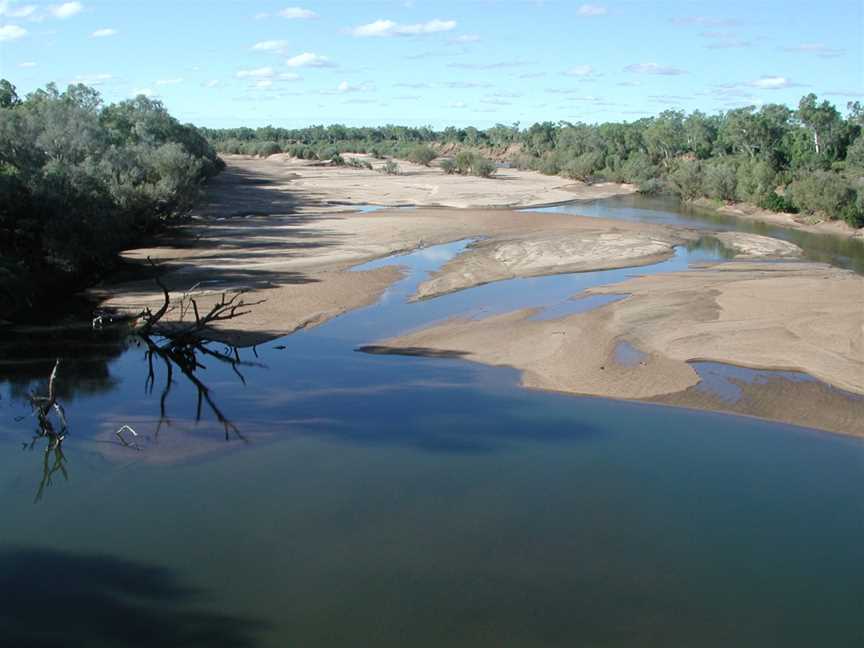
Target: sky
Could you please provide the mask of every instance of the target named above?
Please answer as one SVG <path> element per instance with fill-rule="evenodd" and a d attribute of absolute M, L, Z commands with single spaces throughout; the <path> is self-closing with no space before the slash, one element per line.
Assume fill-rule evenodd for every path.
<path fill-rule="evenodd" d="M 98 88 L 107 102 L 121 100 L 142 93 L 159 99 L 182 121 L 210 127 L 263 126 L 299 127 L 313 124 L 473 126 L 567 120 L 573 122 L 630 121 L 669 109 L 698 110 L 713 113 L 741 106 L 780 102 L 792 106 L 811 91 L 845 109 L 847 101 L 864 100 L 864 0 L 635 1 L 499 0 L 287 0 L 298 4 L 265 0 L 86 0 L 48 4 L 19 0 L 0 0 L 0 77 L 10 79 L 22 95 L 53 81 L 61 87 L 80 81 Z"/>

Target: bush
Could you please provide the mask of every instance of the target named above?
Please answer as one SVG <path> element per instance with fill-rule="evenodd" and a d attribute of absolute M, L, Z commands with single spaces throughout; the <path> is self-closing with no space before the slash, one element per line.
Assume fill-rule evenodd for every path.
<path fill-rule="evenodd" d="M 798 211 L 791 202 L 784 197 L 774 192 L 770 192 L 761 197 L 757 204 L 757 206 L 763 209 L 776 212 L 794 213 Z"/>
<path fill-rule="evenodd" d="M 559 175 L 561 171 L 560 165 L 557 159 L 552 155 L 544 155 L 544 157 L 540 159 L 536 167 L 539 172 L 545 175 Z"/>
<path fill-rule="evenodd" d="M 777 175 L 771 164 L 763 160 L 745 160 L 739 164 L 736 175 L 737 181 L 736 195 L 741 200 L 756 202 L 765 199 L 769 195 L 776 195 L 774 191 L 777 185 Z"/>
<path fill-rule="evenodd" d="M 672 174 L 670 178 L 673 190 L 684 200 L 693 200 L 703 195 L 701 168 L 699 162 L 686 160 L 680 162 L 678 166 Z"/>
<path fill-rule="evenodd" d="M 457 170 L 457 166 L 455 161 L 448 158 L 446 158 L 440 161 L 439 167 L 448 175 L 455 173 Z"/>
<path fill-rule="evenodd" d="M 665 182 L 657 178 L 651 178 L 640 183 L 638 187 L 638 192 L 647 195 L 656 195 L 664 192 L 666 188 Z"/>
<path fill-rule="evenodd" d="M 561 173 L 568 178 L 576 180 L 587 180 L 597 171 L 602 168 L 603 162 L 603 155 L 595 152 L 587 152 L 569 161 L 564 167 Z"/>
<path fill-rule="evenodd" d="M 471 173 L 476 176 L 484 178 L 488 178 L 495 174 L 497 170 L 495 163 L 485 158 L 480 157 L 476 157 L 472 162 L 471 169 Z"/>
<path fill-rule="evenodd" d="M 469 173 L 477 157 L 475 153 L 471 151 L 459 151 L 455 157 L 455 163 L 457 172 L 461 174 L 465 174 Z"/>
<path fill-rule="evenodd" d="M 412 148 L 408 154 L 407 159 L 412 162 L 425 166 L 429 166 L 432 161 L 437 157 L 437 153 L 430 147 L 426 145 L 419 145 Z"/>
<path fill-rule="evenodd" d="M 263 142 L 258 145 L 257 155 L 261 157 L 267 157 L 271 155 L 277 154 L 282 152 L 282 150 L 278 143 L 271 141 Z"/>
<path fill-rule="evenodd" d="M 705 194 L 709 197 L 726 201 L 733 201 L 736 196 L 737 178 L 735 166 L 731 163 L 724 161 L 713 161 L 704 165 L 704 173 L 702 183 L 702 187 Z"/>
<path fill-rule="evenodd" d="M 819 170 L 802 174 L 787 188 L 787 196 L 796 207 L 803 212 L 813 214 L 823 214 L 832 219 L 843 219 L 855 226 L 860 221 L 860 215 L 858 204 L 858 193 L 849 181 L 834 173 Z"/>
<path fill-rule="evenodd" d="M 400 168 L 396 162 L 392 160 L 387 160 L 381 168 L 382 172 L 389 175 L 399 175 L 401 172 Z"/>

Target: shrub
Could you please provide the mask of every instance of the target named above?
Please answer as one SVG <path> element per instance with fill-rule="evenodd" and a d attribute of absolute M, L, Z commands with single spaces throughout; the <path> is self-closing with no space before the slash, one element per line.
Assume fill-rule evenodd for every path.
<path fill-rule="evenodd" d="M 395 161 L 391 160 L 387 160 L 381 168 L 382 172 L 389 175 L 400 175 L 401 171 L 398 165 Z"/>
<path fill-rule="evenodd" d="M 446 158 L 440 161 L 439 167 L 448 175 L 455 173 L 457 170 L 457 166 L 455 161 L 449 158 Z"/>
<path fill-rule="evenodd" d="M 257 155 L 261 157 L 267 157 L 282 152 L 282 150 L 278 143 L 274 141 L 261 142 L 258 146 Z"/>
<path fill-rule="evenodd" d="M 407 159 L 412 162 L 425 166 L 429 166 L 432 161 L 437 157 L 437 153 L 430 147 L 426 145 L 419 145 L 412 148 L 407 155 Z"/>
<path fill-rule="evenodd" d="M 345 166 L 346 162 L 342 155 L 337 153 L 330 158 L 331 164 L 335 166 Z"/>
<path fill-rule="evenodd" d="M 638 187 L 638 192 L 647 195 L 656 195 L 664 192 L 666 188 L 665 182 L 657 178 L 651 178 L 640 183 Z"/>
<path fill-rule="evenodd" d="M 459 151 L 455 157 L 455 163 L 457 172 L 461 174 L 465 174 L 469 173 L 476 158 L 477 157 L 475 153 L 471 151 Z"/>
<path fill-rule="evenodd" d="M 568 178 L 576 180 L 586 180 L 602 167 L 603 161 L 602 162 L 603 155 L 596 152 L 587 152 L 569 161 L 564 167 L 561 173 Z"/>
<path fill-rule="evenodd" d="M 488 178 L 495 174 L 497 170 L 495 163 L 488 159 L 477 156 L 473 159 L 471 166 L 471 173 L 476 176 L 484 178 Z"/>
<path fill-rule="evenodd" d="M 763 160 L 745 160 L 739 164 L 736 175 L 737 181 L 736 195 L 741 200 L 758 202 L 770 194 L 775 196 L 774 191 L 777 185 L 777 175 L 771 164 Z"/>
<path fill-rule="evenodd" d="M 559 175 L 561 171 L 560 165 L 557 159 L 551 155 L 544 155 L 537 164 L 536 169 L 541 173 L 547 175 Z"/>
<path fill-rule="evenodd" d="M 680 162 L 678 166 L 670 177 L 673 190 L 684 200 L 692 200 L 699 197 L 703 194 L 701 168 L 699 162 L 686 160 Z"/>
<path fill-rule="evenodd" d="M 704 193 L 709 197 L 727 201 L 733 201 L 736 196 L 737 179 L 735 166 L 731 163 L 724 161 L 713 161 L 705 165 L 702 186 Z"/>
<path fill-rule="evenodd" d="M 757 203 L 758 207 L 771 211 L 780 212 L 793 213 L 797 211 L 792 203 L 784 197 L 774 192 L 770 192 L 762 196 Z"/>
<path fill-rule="evenodd" d="M 787 188 L 787 195 L 793 204 L 803 212 L 813 214 L 823 214 L 833 219 L 843 219 L 853 225 L 859 221 L 858 200 L 858 193 L 848 180 L 836 174 L 819 170 L 802 174 Z"/>

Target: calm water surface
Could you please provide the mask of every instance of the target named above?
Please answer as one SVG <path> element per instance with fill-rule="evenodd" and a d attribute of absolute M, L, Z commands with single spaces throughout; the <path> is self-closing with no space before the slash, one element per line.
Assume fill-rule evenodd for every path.
<path fill-rule="evenodd" d="M 862 646 L 864 634 L 864 442 L 815 431 L 732 416 L 522 390 L 515 371 L 473 365 L 460 359 L 380 356 L 356 352 L 359 346 L 460 313 L 478 316 L 525 307 L 537 307 L 536 317 L 554 317 L 603 304 L 573 297 L 588 287 L 722 257 L 724 251 L 706 241 L 651 267 L 505 281 L 410 305 L 405 301 L 423 277 L 469 244 L 463 241 L 364 266 L 398 262 L 410 272 L 375 305 L 340 317 L 323 326 L 239 352 L 243 364 L 235 367 L 206 356 L 196 375 L 242 436 L 226 432 L 205 401 L 201 423 L 194 422 L 198 390 L 176 370 L 160 423 L 160 402 L 168 372 L 156 361 L 150 391 L 144 348 L 95 338 L 7 340 L 0 378 L 0 645 L 5 646 L 703 646 Z M 23 396 L 49 374 L 58 347 L 64 350 L 59 393 L 70 422 L 62 474 L 39 446 L 26 448 L 36 425 Z M 629 218 L 696 218 L 673 207 L 614 200 L 580 205 L 578 211 Z M 861 263 L 855 252 L 824 251 L 821 240 L 806 251 L 842 265 Z M 138 430 L 140 451 L 123 447 L 111 433 L 125 423 Z M 724 373 L 712 366 L 704 371 L 720 384 Z"/>

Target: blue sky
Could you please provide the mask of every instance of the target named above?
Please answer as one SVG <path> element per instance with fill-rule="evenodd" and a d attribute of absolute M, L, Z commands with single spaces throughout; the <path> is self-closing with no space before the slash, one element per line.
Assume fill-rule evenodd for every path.
<path fill-rule="evenodd" d="M 321 123 L 485 126 L 512 122 L 632 120 L 670 108 L 699 109 L 711 113 L 743 105 L 780 102 L 795 105 L 801 96 L 812 91 L 843 108 L 849 100 L 864 99 L 864 4 L 861 0 L 712 2 L 516 0 L 384 0 L 276 2 L 269 0 L 228 1 L 92 0 L 46 4 L 19 0 L 0 0 L 0 76 L 10 79 L 24 94 L 52 80 L 63 86 L 77 80 L 97 86 L 109 102 L 142 92 L 160 98 L 179 119 L 207 126 L 274 125 L 290 127 Z"/>

